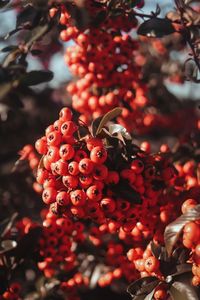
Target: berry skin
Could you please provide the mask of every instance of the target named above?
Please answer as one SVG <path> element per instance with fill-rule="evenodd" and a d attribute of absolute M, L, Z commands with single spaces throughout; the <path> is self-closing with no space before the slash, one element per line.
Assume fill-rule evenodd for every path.
<path fill-rule="evenodd" d="M 81 160 L 88 157 L 86 152 L 83 150 L 77 150 L 75 154 L 74 159 L 75 161 L 80 162 L 80 160 Z"/>
<path fill-rule="evenodd" d="M 92 175 L 88 175 L 80 174 L 79 177 L 79 181 L 82 188 L 87 188 L 92 185 L 93 181 L 93 179 Z"/>
<path fill-rule="evenodd" d="M 162 289 L 163 288 L 158 288 L 158 290 L 157 288 L 154 294 L 154 296 L 155 300 L 166 300 L 167 298 L 167 294 L 166 290 Z"/>
<path fill-rule="evenodd" d="M 45 189 L 44 190 L 42 194 L 42 198 L 45 204 L 49 204 L 48 205 L 55 202 L 57 193 L 55 189 L 50 187 Z"/>
<path fill-rule="evenodd" d="M 78 162 L 74 161 L 70 162 L 68 166 L 68 170 L 69 174 L 75 176 L 79 174 L 79 166 Z"/>
<path fill-rule="evenodd" d="M 99 146 L 97 146 L 93 148 L 90 153 L 90 157 L 91 161 L 92 161 L 98 164 L 102 164 L 106 161 L 107 157 L 107 152 L 104 147 Z"/>
<path fill-rule="evenodd" d="M 59 150 L 58 148 L 54 146 L 50 146 L 48 150 L 47 155 L 48 160 L 50 163 L 55 162 L 60 158 L 59 154 Z"/>
<path fill-rule="evenodd" d="M 61 138 L 62 138 L 60 133 L 59 132 L 55 130 L 55 131 L 50 132 L 47 136 L 47 143 L 48 145 L 57 146 L 60 144 L 61 140 Z"/>
<path fill-rule="evenodd" d="M 104 165 L 95 165 L 94 167 L 93 176 L 95 180 L 105 180 L 107 178 L 108 174 L 108 168 Z"/>
<path fill-rule="evenodd" d="M 159 263 L 158 259 L 157 259 L 153 256 L 149 256 L 151 257 L 148 257 L 145 261 L 144 265 L 145 269 L 148 273 L 156 272 L 157 271 L 159 267 Z"/>
<path fill-rule="evenodd" d="M 181 209 L 183 214 L 185 213 L 192 208 L 193 208 L 197 205 L 197 201 L 194 199 L 187 199 L 187 201 L 186 199 L 182 205 Z"/>
<path fill-rule="evenodd" d="M 83 206 L 85 204 L 86 196 L 85 192 L 82 190 L 74 190 L 76 191 L 72 191 L 70 194 L 70 199 L 73 205 L 76 206 Z"/>
<path fill-rule="evenodd" d="M 81 160 L 80 159 L 79 166 L 79 171 L 83 174 L 89 175 L 88 174 L 92 173 L 92 172 L 94 168 L 94 164 L 89 158 L 85 158 Z"/>
<path fill-rule="evenodd" d="M 137 159 L 135 159 L 131 164 L 131 169 L 137 174 L 143 173 L 142 172 L 144 169 L 144 165 L 142 161 Z"/>
<path fill-rule="evenodd" d="M 61 206 L 65 206 L 69 204 L 69 198 L 70 198 L 68 193 L 64 191 L 62 191 L 58 193 L 56 197 L 56 202 Z"/>
<path fill-rule="evenodd" d="M 103 145 L 103 143 L 101 139 L 90 137 L 86 142 L 87 149 L 90 151 L 95 147 L 99 146 L 102 147 Z"/>
<path fill-rule="evenodd" d="M 63 144 L 60 148 L 59 152 L 60 156 L 63 160 L 71 160 L 74 156 L 75 152 L 73 147 L 69 144 Z"/>
<path fill-rule="evenodd" d="M 109 184 L 118 184 L 119 180 L 119 176 L 118 172 L 114 171 L 108 171 L 108 174 L 106 178 L 106 183 Z"/>
<path fill-rule="evenodd" d="M 100 201 L 100 206 L 102 210 L 106 213 L 110 213 L 114 212 L 114 211 L 116 207 L 115 201 L 111 198 L 105 198 Z"/>
<path fill-rule="evenodd" d="M 74 122 L 71 121 L 67 121 L 63 123 L 61 127 L 61 133 L 65 136 L 69 136 L 73 135 L 73 134 L 77 129 L 77 127 Z"/>
<path fill-rule="evenodd" d="M 44 155 L 47 153 L 47 142 L 45 137 L 43 138 L 41 138 L 36 141 L 35 146 L 36 149 L 39 154 Z"/>
<path fill-rule="evenodd" d="M 95 201 L 99 201 L 102 197 L 102 193 L 100 188 L 96 185 L 93 185 L 91 186 L 87 189 L 86 194 L 89 200 Z"/>
<path fill-rule="evenodd" d="M 75 189 L 78 185 L 78 178 L 74 176 L 68 175 L 67 176 L 63 176 L 62 179 L 63 184 L 69 189 Z"/>
<path fill-rule="evenodd" d="M 72 112 L 69 108 L 65 107 L 63 108 L 62 108 L 59 114 L 60 119 L 65 122 L 66 121 L 71 121 L 72 117 Z"/>
<path fill-rule="evenodd" d="M 64 161 L 62 159 L 58 160 L 58 161 L 54 163 L 53 169 L 56 173 L 57 174 L 63 176 L 68 174 L 68 163 Z"/>
<path fill-rule="evenodd" d="M 198 225 L 194 222 L 190 222 L 186 224 L 183 230 L 184 234 L 184 238 L 191 240 L 193 243 L 196 242 L 198 242 L 200 239 L 200 226 Z"/>

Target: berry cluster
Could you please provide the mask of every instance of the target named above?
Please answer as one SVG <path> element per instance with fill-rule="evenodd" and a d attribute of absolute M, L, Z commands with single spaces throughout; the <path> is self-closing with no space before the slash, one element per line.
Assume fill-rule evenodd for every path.
<path fill-rule="evenodd" d="M 91 136 L 89 132 L 85 137 L 79 138 L 80 125 L 72 120 L 72 114 L 69 108 L 63 108 L 59 115 L 59 119 L 46 129 L 46 135 L 39 139 L 36 143 L 36 148 L 39 154 L 43 155 L 37 172 L 37 182 L 43 186 L 43 190 L 42 197 L 44 202 L 49 205 L 52 212 L 57 214 L 66 216 L 70 218 L 77 218 L 85 220 L 90 219 L 99 224 L 108 224 L 108 229 L 111 233 L 117 230 L 122 230 L 121 236 L 128 234 L 134 229 L 137 221 L 148 222 L 143 216 L 149 215 L 149 208 L 154 206 L 159 201 L 159 197 L 173 178 L 175 174 L 175 170 L 164 152 L 153 155 L 147 153 L 141 150 L 132 143 L 128 146 L 122 145 L 119 140 L 114 148 L 113 146 L 106 147 L 106 140 Z"/>
<path fill-rule="evenodd" d="M 22 299 L 20 295 L 21 289 L 21 284 L 17 282 L 12 282 L 14 283 L 11 283 L 9 287 L 2 295 L 2 297 L 0 294 L 0 300 L 20 300 Z"/>
<path fill-rule="evenodd" d="M 60 36 L 61 40 L 65 41 L 74 40 L 75 45 L 67 47 L 65 57 L 65 61 L 69 68 L 72 74 L 79 78 L 76 82 L 72 82 L 68 85 L 67 90 L 72 96 L 72 107 L 81 114 L 81 119 L 86 123 L 90 122 L 91 118 L 96 118 L 113 108 L 117 105 L 123 107 L 122 116 L 118 118 L 118 122 L 125 126 L 128 130 L 137 129 L 138 126 L 142 126 L 143 110 L 149 101 L 147 98 L 147 88 L 140 78 L 141 76 L 141 68 L 137 63 L 136 59 L 138 52 L 138 43 L 136 39 L 131 36 L 130 31 L 137 26 L 137 20 L 134 16 L 133 12 L 126 10 L 119 15 L 111 14 L 109 17 L 105 15 L 105 20 L 101 22 L 101 28 L 96 29 L 95 20 L 101 14 L 106 13 L 108 9 L 104 3 L 99 7 L 95 6 L 93 1 L 88 0 L 86 3 L 87 11 L 91 20 L 86 28 L 80 29 L 73 25 L 73 19 L 65 7 L 62 7 L 62 11 L 60 21 L 66 28 L 61 31 Z M 55 7 L 49 12 L 52 17 L 55 13 Z M 142 5 L 144 1 L 138 1 L 138 5 Z"/>
<path fill-rule="evenodd" d="M 183 244 L 186 248 L 190 249 L 192 254 L 191 257 L 191 261 L 193 265 L 192 270 L 193 276 L 192 283 L 195 287 L 196 286 L 200 285 L 200 219 L 198 220 L 189 222 L 184 226 L 182 240 L 183 238 Z M 192 199 L 188 199 L 183 203 L 182 208 L 182 213 L 187 213 L 190 209 L 195 208 L 198 203 L 196 200 L 191 198 Z"/>

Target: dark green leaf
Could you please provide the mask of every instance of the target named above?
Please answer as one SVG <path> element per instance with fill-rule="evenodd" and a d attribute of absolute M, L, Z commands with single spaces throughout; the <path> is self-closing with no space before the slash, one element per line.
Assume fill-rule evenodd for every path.
<path fill-rule="evenodd" d="M 1 49 L 1 52 L 9 52 L 13 50 L 15 50 L 19 47 L 18 46 L 12 45 L 5 47 Z"/>
<path fill-rule="evenodd" d="M 120 140 L 125 144 L 126 144 L 126 140 L 127 140 L 131 141 L 132 139 L 130 135 L 124 127 L 118 124 L 111 124 L 110 126 L 109 124 L 108 130 L 112 137 L 114 137 Z"/>
<path fill-rule="evenodd" d="M 5 82 L 7 83 L 2 83 L 0 86 L 0 100 L 4 99 L 4 96 L 5 98 L 7 94 L 11 91 L 13 87 L 13 83 L 11 82 Z"/>
<path fill-rule="evenodd" d="M 100 11 L 98 15 L 97 15 L 92 23 L 92 25 L 96 27 L 98 26 L 103 22 L 104 22 L 107 17 L 107 11 L 103 10 L 101 11 Z"/>
<path fill-rule="evenodd" d="M 4 266 L 0 266 L 0 294 L 3 294 L 6 290 L 8 286 L 8 271 L 6 267 Z"/>
<path fill-rule="evenodd" d="M 53 77 L 53 73 L 50 71 L 45 71 L 41 70 L 39 71 L 32 71 L 28 73 L 26 73 L 23 77 L 21 81 L 22 84 L 29 86 L 35 85 L 46 82 L 51 81 Z"/>
<path fill-rule="evenodd" d="M 193 271 L 192 270 L 192 264 L 190 263 L 182 263 L 184 264 L 177 265 L 177 271 L 174 275 L 173 273 L 172 276 L 176 276 L 189 272 Z"/>
<path fill-rule="evenodd" d="M 36 228 L 31 228 L 27 234 L 23 236 L 21 240 L 19 241 L 17 246 L 13 251 L 12 255 L 15 256 L 16 261 L 20 261 L 20 260 L 28 257 L 31 258 L 33 254 L 33 253 L 36 249 L 36 246 L 40 236 L 42 232 L 42 228 L 40 227 L 34 227 Z"/>
<path fill-rule="evenodd" d="M 39 13 L 39 11 L 35 9 L 35 8 L 31 6 L 28 6 L 20 12 L 17 16 L 16 27 L 33 26 L 34 26 L 35 21 Z"/>
<path fill-rule="evenodd" d="M 175 31 L 172 25 L 170 20 L 166 19 L 156 18 L 154 17 L 150 19 L 141 24 L 138 29 L 137 32 L 139 35 L 142 35 L 150 37 L 161 37 L 174 33 Z"/>
<path fill-rule="evenodd" d="M 99 124 L 96 131 L 95 135 L 96 135 L 97 137 L 98 133 L 99 135 L 102 129 L 108 122 L 117 117 L 121 114 L 122 110 L 120 107 L 118 107 L 113 109 L 107 113 L 99 120 Z"/>
<path fill-rule="evenodd" d="M 9 232 L 13 225 L 13 224 L 15 221 L 18 215 L 18 213 L 14 213 L 11 217 L 12 218 L 8 218 L 4 220 L 0 223 L 0 235 L 2 239 L 8 232 Z"/>
<path fill-rule="evenodd" d="M 199 297 L 197 289 L 191 285 L 191 282 L 189 282 L 188 277 L 189 276 L 185 276 L 186 279 L 184 279 L 180 282 L 181 281 L 175 281 L 172 285 L 169 291 L 171 296 L 173 300 L 199 300 Z"/>
<path fill-rule="evenodd" d="M 38 49 L 34 49 L 30 51 L 33 56 L 37 56 L 43 53 L 43 51 Z"/>
<path fill-rule="evenodd" d="M 173 251 L 172 256 L 176 261 L 178 261 L 179 264 L 183 264 L 187 262 L 189 258 L 190 254 L 190 250 L 182 247 L 179 247 L 177 248 Z"/>
<path fill-rule="evenodd" d="M 2 8 L 6 6 L 10 1 L 11 0 L 0 0 L 0 8 Z"/>
<path fill-rule="evenodd" d="M 153 255 L 157 258 L 159 258 L 162 251 L 162 247 L 161 246 L 156 244 L 153 242 L 151 242 L 151 250 Z"/>
<path fill-rule="evenodd" d="M 155 292 L 155 287 L 151 292 L 151 293 L 147 295 L 144 299 L 145 300 L 152 300 L 153 296 Z"/>
<path fill-rule="evenodd" d="M 27 47 L 29 48 L 33 43 L 39 39 L 45 34 L 47 33 L 50 28 L 50 25 L 48 24 L 43 24 L 45 25 L 40 25 L 36 27 L 31 31 L 30 31 L 25 40 L 26 44 Z"/>
<path fill-rule="evenodd" d="M 2 250 L 0 250 L 0 254 L 3 254 L 8 252 L 12 250 L 17 247 L 17 242 L 13 240 L 4 240 L 3 242 L 2 240 L 0 247 L 1 245 Z"/>
<path fill-rule="evenodd" d="M 168 225 L 165 230 L 164 234 L 165 246 L 169 256 L 171 256 L 173 248 L 177 241 L 186 223 L 200 219 L 200 205 L 197 205 L 195 208 L 191 209 L 186 213 L 181 216 L 173 222 Z"/>
<path fill-rule="evenodd" d="M 93 121 L 91 125 L 91 133 L 94 138 L 96 136 L 96 132 L 99 125 L 103 117 L 104 116 L 101 116 L 99 117 L 94 120 Z"/>
<path fill-rule="evenodd" d="M 141 296 L 146 296 L 159 284 L 159 280 L 155 277 L 151 276 L 149 277 L 141 278 L 137 280 L 128 286 L 127 291 L 132 297 Z"/>

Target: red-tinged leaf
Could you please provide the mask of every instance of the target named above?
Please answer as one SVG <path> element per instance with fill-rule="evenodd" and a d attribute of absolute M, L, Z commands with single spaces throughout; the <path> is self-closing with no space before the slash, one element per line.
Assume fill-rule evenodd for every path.
<path fill-rule="evenodd" d="M 137 33 L 140 35 L 151 37 L 161 37 L 174 33 L 175 31 L 172 25 L 170 20 L 166 19 L 156 18 L 154 17 L 150 19 L 141 24 L 138 29 Z"/>
<path fill-rule="evenodd" d="M 171 256 L 173 248 L 175 245 L 186 223 L 200 219 L 200 205 L 197 205 L 196 207 L 190 210 L 186 213 L 181 216 L 173 222 L 168 225 L 165 230 L 164 235 L 165 245 L 168 255 Z"/>

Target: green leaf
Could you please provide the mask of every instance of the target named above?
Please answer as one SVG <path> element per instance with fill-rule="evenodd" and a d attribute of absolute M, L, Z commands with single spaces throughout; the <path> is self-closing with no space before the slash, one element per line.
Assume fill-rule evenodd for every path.
<path fill-rule="evenodd" d="M 173 248 L 177 241 L 186 223 L 200 219 L 200 205 L 198 205 L 194 208 L 189 210 L 189 211 L 178 218 L 173 222 L 168 225 L 165 230 L 164 235 L 165 245 L 168 255 L 171 256 Z"/>
<path fill-rule="evenodd" d="M 50 81 L 53 77 L 53 73 L 50 71 L 46 71 L 41 70 L 37 71 L 30 71 L 30 72 L 25 74 L 21 80 L 21 83 L 27 86 L 37 85 L 38 84 Z"/>
<path fill-rule="evenodd" d="M 103 116 L 96 119 L 92 124 L 92 130 L 93 136 L 95 136 L 99 135 L 101 131 L 106 124 L 113 119 L 117 117 L 121 114 L 123 108 L 117 107 L 107 113 Z"/>

